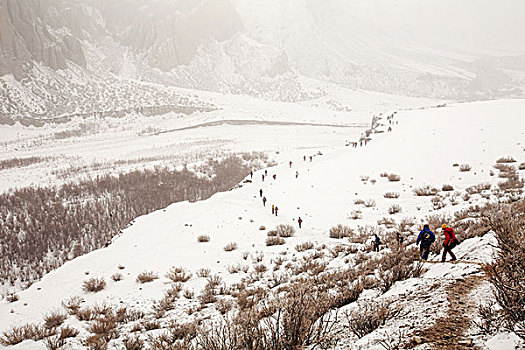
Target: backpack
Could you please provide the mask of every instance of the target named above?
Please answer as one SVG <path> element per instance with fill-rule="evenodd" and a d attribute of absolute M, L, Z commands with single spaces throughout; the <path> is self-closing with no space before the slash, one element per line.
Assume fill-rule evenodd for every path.
<path fill-rule="evenodd" d="M 430 245 L 432 242 L 432 237 L 430 231 L 427 232 L 426 231 L 422 239 L 422 244 L 425 245 Z"/>

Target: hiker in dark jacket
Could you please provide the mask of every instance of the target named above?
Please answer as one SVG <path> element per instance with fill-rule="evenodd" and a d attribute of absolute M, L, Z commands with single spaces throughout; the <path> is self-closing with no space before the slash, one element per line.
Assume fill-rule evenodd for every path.
<path fill-rule="evenodd" d="M 263 204 L 264 207 L 265 205 L 267 200 L 266 197 L 264 197 L 262 198 Z"/>
<path fill-rule="evenodd" d="M 457 244 L 457 240 L 453 229 L 445 224 L 442 225 L 442 230 L 445 236 L 445 240 L 443 244 L 444 249 L 443 251 L 442 258 L 442 262 L 445 262 L 446 258 L 447 252 L 449 253 L 452 259 L 450 260 L 455 261 L 457 260 L 455 255 L 452 251 L 452 250 Z"/>
<path fill-rule="evenodd" d="M 261 188 L 259 192 L 260 193 L 260 197 L 262 197 L 263 193 L 263 191 Z"/>
<path fill-rule="evenodd" d="M 424 229 L 420 232 L 415 245 L 420 244 L 420 253 L 421 259 L 426 260 L 428 259 L 431 244 L 435 242 L 435 236 L 433 232 L 429 229 L 429 225 L 425 224 L 427 225 L 424 225 Z"/>
<path fill-rule="evenodd" d="M 376 234 L 374 234 L 375 238 L 374 239 L 373 245 L 374 245 L 373 249 L 374 251 L 379 252 L 379 248 L 380 248 L 381 241 L 378 235 Z"/>
<path fill-rule="evenodd" d="M 300 229 L 302 226 L 303 219 L 302 221 L 301 217 L 298 218 L 298 224 Z"/>

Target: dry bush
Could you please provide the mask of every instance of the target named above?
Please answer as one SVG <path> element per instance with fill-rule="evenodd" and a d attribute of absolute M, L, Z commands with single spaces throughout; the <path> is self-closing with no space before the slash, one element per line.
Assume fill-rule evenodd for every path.
<path fill-rule="evenodd" d="M 114 273 L 111 277 L 113 281 L 117 282 L 122 280 L 123 278 L 123 277 L 122 273 L 118 272 L 116 273 Z"/>
<path fill-rule="evenodd" d="M 525 200 L 510 205 L 495 207 L 491 211 L 487 211 L 483 221 L 495 232 L 498 243 L 496 259 L 483 267 L 493 287 L 495 299 L 502 312 L 503 326 L 517 334 L 520 338 L 525 339 L 525 265 L 522 261 L 525 257 L 525 242 L 524 238 L 525 216 Z"/>
<path fill-rule="evenodd" d="M 414 194 L 418 196 L 435 196 L 439 191 L 438 189 L 433 187 L 429 185 L 427 185 L 414 189 Z"/>
<path fill-rule="evenodd" d="M 93 292 L 95 293 L 100 291 L 104 289 L 106 285 L 104 278 L 91 278 L 88 280 L 84 281 L 83 286 L 83 290 L 87 291 L 88 292 Z"/>
<path fill-rule="evenodd" d="M 369 199 L 365 201 L 364 206 L 368 208 L 373 207 L 377 206 L 376 205 L 376 201 L 372 199 Z"/>
<path fill-rule="evenodd" d="M 26 340 L 30 340 L 38 341 L 52 334 L 45 330 L 42 326 L 34 324 L 27 324 L 22 326 L 15 326 L 10 329 L 3 332 L 3 336 L 0 339 L 0 344 L 7 346 L 14 345 L 18 344 Z"/>
<path fill-rule="evenodd" d="M 469 172 L 471 170 L 471 166 L 468 164 L 461 164 L 459 168 L 460 172 Z"/>
<path fill-rule="evenodd" d="M 76 316 L 79 321 L 89 321 L 93 320 L 97 317 L 97 313 L 95 312 L 93 308 L 87 307 L 76 310 L 74 315 Z"/>
<path fill-rule="evenodd" d="M 198 277 L 207 278 L 210 276 L 211 272 L 212 271 L 208 268 L 202 268 L 197 271 L 197 275 Z"/>
<path fill-rule="evenodd" d="M 351 283 L 348 287 L 348 285 L 337 288 L 335 296 L 331 299 L 330 303 L 331 307 L 340 308 L 344 306 L 352 303 L 358 300 L 364 288 L 362 283 L 357 282 L 355 283 Z"/>
<path fill-rule="evenodd" d="M 364 175 L 360 177 L 361 181 L 364 182 L 368 181 L 370 178 L 369 176 L 365 175 Z"/>
<path fill-rule="evenodd" d="M 45 344 L 47 350 L 57 350 L 62 348 L 65 344 L 66 343 L 65 339 L 62 339 L 58 336 L 53 336 L 46 338 L 44 341 L 44 346 Z"/>
<path fill-rule="evenodd" d="M 301 252 L 313 249 L 314 247 L 314 243 L 310 241 L 309 241 L 296 245 L 295 249 L 297 250 L 295 251 Z"/>
<path fill-rule="evenodd" d="M 357 205 L 362 205 L 366 202 L 364 200 L 360 199 L 356 199 L 355 201 L 354 199 L 354 204 Z"/>
<path fill-rule="evenodd" d="M 384 178 L 388 177 L 389 174 L 386 172 L 384 172 L 380 174 L 380 177 Z"/>
<path fill-rule="evenodd" d="M 471 195 L 478 194 L 482 193 L 483 190 L 488 190 L 492 187 L 491 186 L 490 184 L 480 184 L 472 186 L 471 186 L 466 189 L 466 192 Z"/>
<path fill-rule="evenodd" d="M 141 350 L 145 349 L 145 344 L 143 340 L 138 336 L 134 336 L 128 335 L 122 340 L 125 350 Z"/>
<path fill-rule="evenodd" d="M 15 293 L 10 293 L 6 296 L 6 300 L 11 303 L 15 302 L 19 300 L 19 295 Z"/>
<path fill-rule="evenodd" d="M 446 206 L 445 202 L 444 202 L 442 197 L 438 196 L 431 198 L 432 205 L 433 203 L 433 208 L 436 210 L 442 209 L 442 208 L 446 207 Z"/>
<path fill-rule="evenodd" d="M 401 232 L 411 232 L 413 227 L 415 224 L 415 222 L 413 218 L 405 217 L 400 222 L 397 227 L 397 230 Z"/>
<path fill-rule="evenodd" d="M 388 176 L 388 180 L 391 182 L 397 182 L 401 180 L 401 179 L 400 175 L 394 174 L 389 174 Z"/>
<path fill-rule="evenodd" d="M 384 194 L 384 198 L 393 199 L 399 198 L 400 194 L 396 192 L 388 192 Z"/>
<path fill-rule="evenodd" d="M 189 299 L 189 300 L 194 298 L 194 292 L 191 290 L 186 289 L 185 291 L 184 289 L 183 297 L 187 299 Z"/>
<path fill-rule="evenodd" d="M 78 330 L 67 325 L 64 326 L 60 328 L 59 337 L 61 339 L 73 338 L 77 336 L 79 333 L 79 331 Z"/>
<path fill-rule="evenodd" d="M 364 302 L 356 309 L 349 312 L 345 312 L 346 321 L 346 325 L 348 328 L 356 337 L 361 338 L 368 334 L 385 325 L 386 321 L 396 316 L 400 311 L 391 307 L 391 301 L 383 301 L 381 302 Z"/>
<path fill-rule="evenodd" d="M 486 305 L 480 304 L 477 311 L 478 311 L 479 319 L 473 321 L 474 324 L 479 331 L 483 335 L 493 335 L 501 329 L 503 322 L 502 312 L 496 308 L 496 303 L 490 299 Z"/>
<path fill-rule="evenodd" d="M 394 204 L 390 206 L 388 210 L 388 213 L 392 215 L 395 214 L 400 213 L 402 210 L 401 206 L 397 204 Z"/>
<path fill-rule="evenodd" d="M 230 252 L 237 249 L 238 248 L 238 244 L 234 242 L 231 242 L 229 243 L 223 248 L 225 252 Z"/>
<path fill-rule="evenodd" d="M 141 324 L 145 331 L 149 331 L 159 329 L 161 328 L 160 322 L 157 320 L 144 320 Z"/>
<path fill-rule="evenodd" d="M 383 225 L 387 228 L 392 228 L 396 226 L 396 222 L 394 219 L 386 217 L 382 217 L 384 218 L 377 220 L 377 224 L 379 225 Z"/>
<path fill-rule="evenodd" d="M 383 293 L 389 290 L 395 282 L 405 280 L 409 278 L 417 277 L 421 276 L 424 271 L 421 262 L 417 261 L 419 255 L 416 248 L 410 249 L 395 248 L 394 250 L 382 256 L 378 264 L 378 279 L 380 287 Z"/>
<path fill-rule="evenodd" d="M 158 279 L 158 275 L 155 272 L 151 271 L 144 271 L 137 275 L 136 282 L 141 283 L 148 283 L 153 281 L 156 279 Z"/>
<path fill-rule="evenodd" d="M 264 225 L 260 225 L 262 226 L 259 226 L 259 230 L 261 231 L 266 230 L 266 227 Z"/>
<path fill-rule="evenodd" d="M 494 168 L 500 171 L 500 173 L 514 173 L 516 172 L 516 168 L 514 166 L 506 164 L 498 164 L 494 165 Z"/>
<path fill-rule="evenodd" d="M 349 237 L 354 234 L 353 230 L 349 227 L 341 224 L 339 224 L 329 229 L 329 236 L 330 238 L 341 239 L 347 237 Z"/>
<path fill-rule="evenodd" d="M 228 266 L 228 270 L 230 274 L 234 274 L 242 272 L 246 272 L 249 270 L 249 266 L 247 265 L 242 265 L 238 263 L 235 265 L 230 265 Z"/>
<path fill-rule="evenodd" d="M 58 327 L 63 324 L 63 322 L 67 319 L 67 315 L 64 314 L 58 311 L 54 311 L 44 316 L 44 327 L 48 329 L 53 329 Z"/>
<path fill-rule="evenodd" d="M 269 236 L 271 237 L 267 237 L 266 242 L 265 240 L 266 246 L 284 245 L 286 242 L 283 237 L 278 236 Z"/>
<path fill-rule="evenodd" d="M 442 187 L 442 191 L 446 192 L 449 191 L 453 191 L 454 189 L 454 187 L 452 185 L 448 184 L 444 184 Z"/>
<path fill-rule="evenodd" d="M 519 170 L 525 170 L 525 163 L 521 163 L 518 167 Z"/>
<path fill-rule="evenodd" d="M 508 178 L 506 181 L 498 183 L 499 188 L 504 191 L 515 190 L 522 190 L 525 184 L 524 180 L 518 177 L 514 177 L 512 178 Z"/>
<path fill-rule="evenodd" d="M 184 268 L 180 267 L 172 267 L 168 273 L 166 273 L 165 277 L 176 283 L 178 282 L 182 282 L 183 283 L 188 281 L 192 276 L 192 274 L 186 271 Z"/>
<path fill-rule="evenodd" d="M 279 224 L 274 230 L 277 232 L 278 236 L 285 238 L 287 238 L 291 237 L 295 234 L 295 230 L 293 226 L 286 224 Z"/>
<path fill-rule="evenodd" d="M 499 164 L 515 163 L 517 161 L 511 156 L 505 156 L 507 157 L 502 157 L 497 160 L 496 163 Z"/>
<path fill-rule="evenodd" d="M 197 241 L 201 243 L 208 242 L 210 241 L 210 236 L 208 235 L 199 235 L 197 239 Z"/>
<path fill-rule="evenodd" d="M 362 212 L 358 210 L 355 210 L 351 212 L 349 216 L 350 219 L 357 220 L 362 218 Z"/>

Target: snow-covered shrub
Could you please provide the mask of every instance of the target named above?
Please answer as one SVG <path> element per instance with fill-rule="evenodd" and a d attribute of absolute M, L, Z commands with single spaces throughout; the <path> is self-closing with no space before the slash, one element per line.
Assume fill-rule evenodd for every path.
<path fill-rule="evenodd" d="M 86 345 L 90 348 L 98 349 L 102 348 L 106 348 L 108 343 L 113 339 L 119 338 L 119 333 L 117 328 L 117 324 L 116 320 L 112 317 L 106 317 L 97 318 L 93 323 L 88 325 L 86 329 L 91 333 L 94 333 L 86 339 Z"/>
<path fill-rule="evenodd" d="M 524 187 L 525 183 L 523 179 L 522 178 L 518 178 L 514 177 L 516 178 L 509 178 L 505 181 L 501 182 L 498 183 L 498 187 L 502 190 L 504 191 L 515 190 L 520 190 Z"/>
<path fill-rule="evenodd" d="M 0 339 L 0 343 L 6 346 L 15 345 L 20 343 L 26 340 L 30 340 L 38 341 L 49 335 L 48 332 L 42 326 L 34 324 L 26 324 L 21 326 L 15 326 L 10 329 L 3 332 L 3 336 Z"/>
<path fill-rule="evenodd" d="M 391 218 L 386 217 L 382 217 L 384 218 L 377 220 L 377 224 L 379 225 L 383 225 L 387 228 L 393 228 L 396 224 L 395 220 Z"/>
<path fill-rule="evenodd" d="M 44 316 L 44 327 L 48 329 L 54 329 L 62 325 L 67 318 L 67 315 L 55 310 L 48 314 Z"/>
<path fill-rule="evenodd" d="M 296 245 L 295 249 L 297 250 L 295 251 L 301 252 L 315 248 L 314 247 L 314 243 L 310 241 L 309 241 Z"/>
<path fill-rule="evenodd" d="M 380 289 L 384 293 L 390 289 L 395 282 L 405 280 L 409 278 L 418 277 L 423 273 L 423 265 L 417 260 L 419 255 L 417 249 L 407 249 L 397 248 L 382 256 L 378 264 L 378 278 Z"/>
<path fill-rule="evenodd" d="M 183 282 L 183 283 L 191 279 L 192 275 L 191 273 L 187 272 L 184 268 L 180 267 L 173 267 L 168 271 L 170 272 L 166 273 L 165 277 L 176 283 L 179 282 Z"/>
<path fill-rule="evenodd" d="M 6 297 L 6 299 L 7 301 L 13 303 L 11 302 L 15 302 L 19 300 L 19 295 L 15 293 L 9 293 Z"/>
<path fill-rule="evenodd" d="M 388 210 L 388 213 L 392 215 L 395 214 L 400 213 L 402 210 L 401 206 L 397 204 L 394 204 L 390 206 Z"/>
<path fill-rule="evenodd" d="M 113 281 L 117 282 L 122 280 L 123 278 L 123 277 L 122 273 L 118 272 L 116 273 L 114 273 L 111 277 Z"/>
<path fill-rule="evenodd" d="M 357 210 L 355 210 L 351 212 L 349 216 L 350 219 L 357 220 L 362 218 L 362 214 L 361 211 Z"/>
<path fill-rule="evenodd" d="M 339 224 L 329 229 L 329 236 L 330 238 L 341 239 L 347 237 L 348 237 L 353 234 L 353 230 L 349 227 L 341 224 Z"/>
<path fill-rule="evenodd" d="M 357 205 L 361 205 L 365 203 L 365 201 L 361 199 L 356 199 L 355 201 L 354 199 L 354 204 Z"/>
<path fill-rule="evenodd" d="M 80 308 L 83 301 L 83 299 L 77 296 L 74 296 L 65 301 L 62 302 L 62 305 L 66 310 L 69 315 L 75 315 Z"/>
<path fill-rule="evenodd" d="M 515 163 L 517 161 L 511 156 L 504 156 L 506 157 L 502 157 L 497 160 L 496 163 L 499 164 Z"/>
<path fill-rule="evenodd" d="M 442 191 L 453 191 L 454 189 L 454 187 L 452 185 L 448 184 L 444 184 L 442 187 Z"/>
<path fill-rule="evenodd" d="M 197 241 L 201 243 L 208 242 L 210 241 L 210 236 L 208 235 L 199 235 L 197 239 Z"/>
<path fill-rule="evenodd" d="M 136 281 L 140 283 L 148 283 L 153 281 L 156 279 L 158 279 L 158 275 L 155 272 L 151 271 L 144 271 L 137 275 Z"/>
<path fill-rule="evenodd" d="M 489 300 L 486 304 L 479 304 L 477 312 L 479 318 L 472 321 L 481 334 L 486 335 L 492 335 L 499 331 L 502 326 L 503 320 L 501 308 L 497 308 L 496 304 L 493 300 Z"/>
<path fill-rule="evenodd" d="M 462 172 L 469 172 L 471 170 L 471 166 L 468 164 L 461 164 L 459 169 L 461 173 Z"/>
<path fill-rule="evenodd" d="M 197 271 L 197 275 L 198 277 L 207 278 L 210 276 L 211 270 L 208 268 L 202 268 Z"/>
<path fill-rule="evenodd" d="M 291 237 L 295 234 L 295 230 L 293 226 L 286 224 L 279 224 L 275 229 L 275 230 L 280 237 L 287 238 Z"/>
<path fill-rule="evenodd" d="M 521 163 L 518 167 L 519 170 L 525 170 L 525 163 Z"/>
<path fill-rule="evenodd" d="M 360 338 L 372 332 L 385 324 L 387 320 L 397 315 L 399 311 L 390 307 L 390 301 L 375 302 L 371 301 L 368 301 L 363 303 L 356 309 L 349 312 L 345 312 L 347 327 L 354 335 Z"/>
<path fill-rule="evenodd" d="M 399 198 L 400 194 L 396 192 L 388 192 L 384 194 L 384 198 L 393 199 Z"/>
<path fill-rule="evenodd" d="M 145 344 L 143 340 L 137 335 L 128 335 L 122 340 L 125 350 L 141 350 L 145 348 Z"/>
<path fill-rule="evenodd" d="M 377 206 L 376 205 L 376 204 L 375 200 L 371 199 L 369 199 L 365 201 L 364 206 L 368 208 L 373 207 Z"/>
<path fill-rule="evenodd" d="M 231 242 L 229 243 L 223 248 L 225 252 L 230 252 L 237 249 L 238 248 L 238 244 L 235 242 Z"/>
<path fill-rule="evenodd" d="M 420 187 L 413 190 L 414 194 L 418 196 L 435 196 L 439 191 L 438 189 L 433 187 L 429 185 L 425 185 L 425 186 Z"/>
<path fill-rule="evenodd" d="M 91 278 L 83 282 L 83 290 L 87 291 L 88 292 L 98 292 L 104 289 L 106 285 L 104 278 Z"/>
<path fill-rule="evenodd" d="M 514 332 L 521 338 L 525 339 L 525 288 L 524 278 L 525 274 L 525 265 L 523 261 L 525 257 L 525 241 L 523 237 L 523 229 L 525 225 L 525 200 L 510 205 L 495 207 L 491 211 L 487 211 L 484 221 L 495 233 L 498 243 L 496 259 L 484 266 L 485 271 L 493 288 L 495 300 L 502 311 L 503 323 L 504 327 Z"/>
<path fill-rule="evenodd" d="M 400 175 L 394 174 L 389 174 L 388 176 L 388 180 L 391 182 L 399 182 L 401 179 Z"/>
<path fill-rule="evenodd" d="M 266 246 L 283 245 L 286 243 L 284 239 L 285 238 L 283 238 L 279 236 L 268 236 L 265 242 L 266 244 Z"/>

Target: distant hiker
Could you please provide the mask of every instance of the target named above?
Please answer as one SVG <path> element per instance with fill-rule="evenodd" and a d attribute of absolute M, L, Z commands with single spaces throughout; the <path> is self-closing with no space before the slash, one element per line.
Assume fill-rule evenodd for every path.
<path fill-rule="evenodd" d="M 275 206 L 275 216 L 279 215 L 278 214 L 278 208 L 279 207 Z"/>
<path fill-rule="evenodd" d="M 306 161 L 306 155 L 303 156 L 303 161 Z"/>
<path fill-rule="evenodd" d="M 253 178 L 253 171 L 251 171 L 250 174 L 251 178 Z"/>
<path fill-rule="evenodd" d="M 263 193 L 263 191 L 261 188 L 259 192 L 260 193 L 260 197 L 262 197 Z"/>
<path fill-rule="evenodd" d="M 445 236 L 445 240 L 443 244 L 444 249 L 443 251 L 442 258 L 442 262 L 445 262 L 447 252 L 449 253 L 451 257 L 451 261 L 457 261 L 456 257 L 452 251 L 452 250 L 458 243 L 453 229 L 445 224 L 442 225 L 442 230 Z"/>
<path fill-rule="evenodd" d="M 276 174 L 274 174 L 273 177 L 274 180 L 276 180 Z"/>
<path fill-rule="evenodd" d="M 312 162 L 313 157 L 311 156 L 309 156 L 309 161 Z"/>
<path fill-rule="evenodd" d="M 291 169 L 292 165 L 292 161 L 289 161 L 289 166 Z"/>
<path fill-rule="evenodd" d="M 392 130 L 392 128 L 390 126 L 388 129 L 388 132 L 391 132 Z"/>
<path fill-rule="evenodd" d="M 262 174 L 262 180 L 264 183 L 265 176 L 266 175 Z"/>
<path fill-rule="evenodd" d="M 429 226 L 427 223 L 425 226 L 424 224 L 424 228 L 419 234 L 416 243 L 416 245 L 420 244 L 420 255 L 423 260 L 427 260 L 429 255 L 430 249 L 431 244 L 435 241 L 435 236 L 433 232 L 429 230 Z"/>
<path fill-rule="evenodd" d="M 276 206 L 272 205 L 272 215 L 275 214 L 275 207 Z"/>
<path fill-rule="evenodd" d="M 298 174 L 298 170 L 297 172 L 296 170 L 295 177 L 298 178 L 299 172 Z"/>
<path fill-rule="evenodd" d="M 268 173 L 266 169 L 264 175 L 267 176 L 268 174 Z"/>
<path fill-rule="evenodd" d="M 397 232 L 396 237 L 397 244 L 400 246 L 403 244 L 403 238 L 399 232 Z"/>
<path fill-rule="evenodd" d="M 379 248 L 381 243 L 380 237 L 376 234 L 374 234 L 375 237 L 373 243 L 373 250 L 377 252 L 379 252 Z"/>
<path fill-rule="evenodd" d="M 264 208 L 267 200 L 266 197 L 264 197 L 262 198 L 263 204 Z"/>
<path fill-rule="evenodd" d="M 362 147 L 362 143 L 364 142 L 360 141 L 360 147 Z"/>

